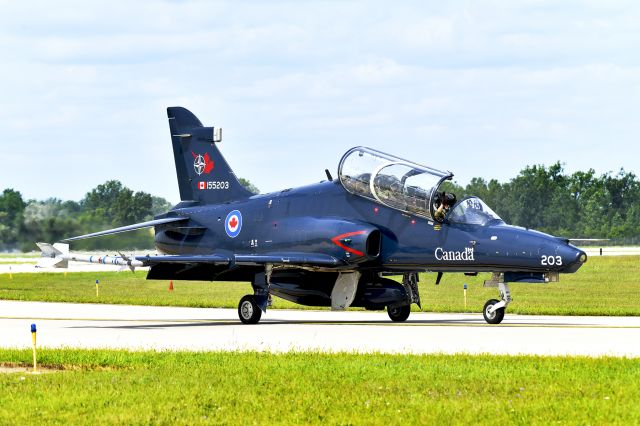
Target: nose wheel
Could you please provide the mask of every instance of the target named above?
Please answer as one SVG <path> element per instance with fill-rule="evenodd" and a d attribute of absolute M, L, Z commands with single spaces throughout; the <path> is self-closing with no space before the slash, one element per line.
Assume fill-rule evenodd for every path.
<path fill-rule="evenodd" d="M 238 307 L 238 314 L 240 319 L 242 323 L 247 324 L 257 324 L 261 317 L 262 312 L 256 301 L 255 296 L 251 295 L 245 295 L 240 301 Z"/>
<path fill-rule="evenodd" d="M 494 306 L 501 302 L 495 299 L 489 299 L 485 304 L 483 310 L 483 315 L 486 322 L 490 324 L 499 324 L 503 320 L 505 312 L 505 307 L 495 309 Z"/>
<path fill-rule="evenodd" d="M 510 290 L 506 283 L 499 282 L 498 285 L 500 292 L 501 300 L 491 299 L 486 302 L 483 309 L 483 317 L 488 324 L 500 324 L 504 318 L 506 308 L 511 301 Z"/>

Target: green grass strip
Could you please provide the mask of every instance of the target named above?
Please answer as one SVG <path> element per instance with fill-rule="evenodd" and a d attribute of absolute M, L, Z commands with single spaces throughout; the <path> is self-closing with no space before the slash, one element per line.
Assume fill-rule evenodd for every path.
<path fill-rule="evenodd" d="M 581 424 L 639 424 L 640 418 L 640 360 L 614 358 L 473 356 L 469 355 L 368 355 L 301 353 L 275 354 L 248 352 L 238 353 L 135 352 L 104 350 L 41 350 L 40 363 L 63 370 L 37 375 L 22 373 L 0 374 L 0 424 L 381 424 L 547 424 L 558 423 Z M 0 362 L 29 366 L 31 354 L 28 350 L 0 349 Z"/>
<path fill-rule="evenodd" d="M 236 308 L 241 296 L 253 292 L 249 283 L 174 281 L 174 292 L 168 292 L 169 281 L 146 281 L 146 273 L 119 272 L 89 272 L 64 274 L 60 273 L 26 273 L 16 274 L 10 279 L 9 274 L 0 274 L 0 299 L 41 301 L 146 305 Z M 640 256 L 592 257 L 577 273 L 562 275 L 560 283 L 540 284 L 511 284 L 513 302 L 508 309 L 509 313 L 563 315 L 640 315 Z M 420 274 L 420 285 L 423 310 L 431 312 L 480 312 L 487 299 L 498 298 L 497 288 L 483 288 L 483 281 L 489 278 L 489 274 L 481 274 L 476 277 L 468 277 L 461 274 L 445 274 L 441 284 L 434 286 L 435 274 Z M 274 308 L 310 309 L 274 297 Z M 464 304 L 463 288 L 464 283 L 469 285 L 466 308 Z M 99 298 L 95 292 L 95 279 L 100 279 Z"/>

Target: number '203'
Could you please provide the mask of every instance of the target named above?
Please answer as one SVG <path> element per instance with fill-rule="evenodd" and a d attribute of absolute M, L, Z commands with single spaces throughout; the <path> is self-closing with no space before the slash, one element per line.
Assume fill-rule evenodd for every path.
<path fill-rule="evenodd" d="M 553 266 L 557 265 L 558 266 L 562 265 L 562 257 L 560 256 L 542 255 L 541 258 L 541 265 L 546 266 Z"/>

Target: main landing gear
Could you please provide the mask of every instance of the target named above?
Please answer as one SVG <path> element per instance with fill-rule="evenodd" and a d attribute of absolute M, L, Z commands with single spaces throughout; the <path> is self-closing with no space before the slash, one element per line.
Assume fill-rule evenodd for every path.
<path fill-rule="evenodd" d="M 395 322 L 403 322 L 407 320 L 410 314 L 411 310 L 410 305 L 406 305 L 392 308 L 390 307 L 387 308 L 387 312 L 390 319 Z"/>
<path fill-rule="evenodd" d="M 501 300 L 491 299 L 486 302 L 483 309 L 483 315 L 486 322 L 490 324 L 498 324 L 502 322 L 507 305 L 512 301 L 508 284 L 501 282 L 496 283 L 499 287 Z"/>
<path fill-rule="evenodd" d="M 411 304 L 416 303 L 420 309 L 421 306 L 418 285 L 419 277 L 417 272 L 404 273 L 402 284 L 406 292 L 407 296 L 406 304 L 401 306 L 387 306 L 387 312 L 390 319 L 394 322 L 403 322 L 407 320 L 411 312 Z"/>
<path fill-rule="evenodd" d="M 268 289 L 268 279 L 266 273 L 257 273 L 252 282 L 252 286 L 254 290 L 254 295 L 245 295 L 240 301 L 238 307 L 238 316 L 242 323 L 247 324 L 256 324 L 260 321 L 262 313 L 271 304 L 271 298 Z M 266 271 L 270 274 L 270 270 Z"/>
<path fill-rule="evenodd" d="M 247 324 L 257 324 L 261 317 L 262 312 L 256 301 L 255 295 L 245 295 L 240 301 L 238 307 L 238 314 L 240 319 L 242 323 Z"/>

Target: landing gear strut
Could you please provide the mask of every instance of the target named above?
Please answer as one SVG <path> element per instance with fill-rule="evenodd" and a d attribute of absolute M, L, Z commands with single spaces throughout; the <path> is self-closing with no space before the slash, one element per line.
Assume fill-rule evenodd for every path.
<path fill-rule="evenodd" d="M 483 315 L 486 322 L 490 324 L 497 324 L 502 323 L 507 305 L 512 301 L 508 284 L 502 282 L 498 282 L 498 288 L 499 286 L 501 300 L 491 299 L 486 302 L 483 309 Z"/>

